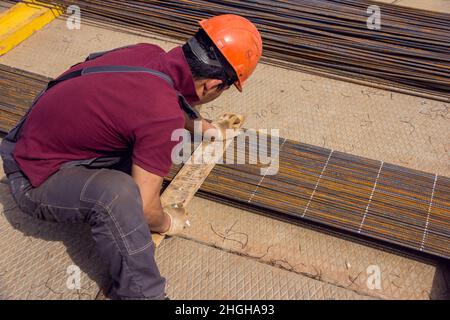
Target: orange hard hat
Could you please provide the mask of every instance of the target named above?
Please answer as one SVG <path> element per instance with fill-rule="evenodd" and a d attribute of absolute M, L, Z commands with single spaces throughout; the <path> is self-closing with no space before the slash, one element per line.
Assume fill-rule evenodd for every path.
<path fill-rule="evenodd" d="M 199 22 L 200 25 L 235 71 L 238 79 L 235 84 L 239 91 L 242 91 L 243 83 L 250 77 L 261 57 L 262 53 L 262 41 L 261 36 L 254 24 L 248 20 L 240 16 L 231 14 L 223 14 Z"/>

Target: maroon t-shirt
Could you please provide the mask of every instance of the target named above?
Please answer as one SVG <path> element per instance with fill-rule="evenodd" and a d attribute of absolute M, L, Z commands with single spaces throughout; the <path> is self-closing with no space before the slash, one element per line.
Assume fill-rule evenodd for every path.
<path fill-rule="evenodd" d="M 182 93 L 190 103 L 198 101 L 192 76 L 180 46 L 166 53 L 158 46 L 147 44 L 139 44 L 130 47 L 111 52 L 94 60 L 79 64 L 71 68 L 68 72 L 87 67 L 109 65 L 141 66 L 160 71 L 170 76 L 174 83 L 175 90 L 163 79 L 144 73 L 136 73 L 90 74 L 65 81 L 48 90 L 38 101 L 26 122 L 14 152 L 15 159 L 34 187 L 38 186 L 59 169 L 62 164 L 75 160 L 89 159 L 101 156 L 120 153 L 131 153 L 133 163 L 159 176 L 167 175 L 171 165 L 171 150 L 177 142 L 171 140 L 172 131 L 184 127 L 184 114 L 179 105 L 175 89 Z"/>

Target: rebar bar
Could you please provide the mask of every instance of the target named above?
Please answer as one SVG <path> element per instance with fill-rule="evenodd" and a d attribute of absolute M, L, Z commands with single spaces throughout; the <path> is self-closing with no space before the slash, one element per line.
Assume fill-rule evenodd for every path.
<path fill-rule="evenodd" d="M 298 70 L 369 85 L 429 97 L 443 101 L 450 101 L 450 15 L 361 0 L 219 0 L 150 0 L 132 1 L 69 0 L 49 1 L 63 6 L 77 5 L 81 8 L 83 18 L 108 24 L 119 25 L 126 28 L 146 31 L 182 40 L 189 38 L 198 28 L 198 21 L 215 15 L 227 13 L 239 14 L 254 22 L 262 34 L 264 46 L 263 57 L 264 62 L 291 69 Z M 381 11 L 381 22 L 379 30 L 370 30 L 367 25 L 368 14 L 366 10 L 371 5 L 378 5 Z"/>
<path fill-rule="evenodd" d="M 200 192 L 204 197 L 242 208 L 264 213 L 274 217 L 296 222 L 313 222 L 325 227 L 373 239 L 441 257 L 450 259 L 450 178 L 377 161 L 281 138 L 274 153 L 279 153 L 279 172 L 275 175 L 261 175 L 262 163 L 229 164 L 217 165 L 202 185 Z M 26 111 L 34 97 L 44 86 L 49 79 L 41 76 L 9 67 L 0 65 L 0 130 L 9 130 Z M 245 147 L 235 144 L 234 159 L 248 159 L 250 150 L 255 150 L 258 146 L 248 138 Z M 166 181 L 170 181 L 181 167 L 174 165 Z M 267 139 L 269 149 L 271 149 L 271 139 Z"/>

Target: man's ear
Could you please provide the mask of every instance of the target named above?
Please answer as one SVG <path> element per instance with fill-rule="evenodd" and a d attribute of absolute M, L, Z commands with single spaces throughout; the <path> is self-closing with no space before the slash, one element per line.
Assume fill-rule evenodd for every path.
<path fill-rule="evenodd" d="M 205 87 L 207 91 L 208 91 L 219 85 L 223 83 L 223 81 L 222 80 L 214 79 L 208 79 L 205 84 Z"/>

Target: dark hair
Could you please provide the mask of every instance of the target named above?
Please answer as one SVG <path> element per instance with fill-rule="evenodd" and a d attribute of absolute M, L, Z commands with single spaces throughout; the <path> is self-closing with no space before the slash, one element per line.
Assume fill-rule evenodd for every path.
<path fill-rule="evenodd" d="M 201 60 L 199 58 L 192 50 L 189 41 L 182 46 L 183 52 L 187 61 L 194 79 L 218 79 L 223 81 L 223 84 L 218 88 L 220 89 L 230 85 L 237 81 L 236 73 L 203 29 L 199 29 L 197 33 L 193 36 L 198 43 L 203 54 L 207 55 L 208 58 L 214 62 L 218 62 L 220 66 L 208 64 Z"/>

